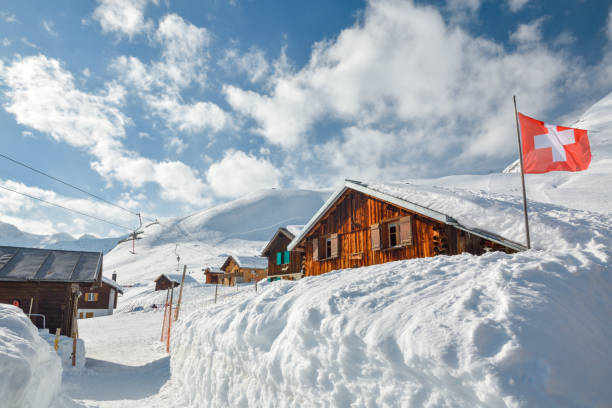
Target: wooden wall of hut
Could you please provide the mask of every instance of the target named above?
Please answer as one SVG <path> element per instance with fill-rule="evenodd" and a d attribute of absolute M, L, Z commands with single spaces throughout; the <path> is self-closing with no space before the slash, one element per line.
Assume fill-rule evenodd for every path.
<path fill-rule="evenodd" d="M 334 270 L 359 267 L 406 259 L 428 257 L 443 254 L 451 255 L 463 252 L 482 254 L 487 248 L 512 252 L 514 251 L 460 230 L 454 227 L 356 191 L 348 189 L 319 221 L 299 245 L 305 250 L 304 263 L 305 276 L 317 275 Z M 401 244 L 391 247 L 389 243 L 388 224 L 402 222 L 410 225 L 410 244 Z M 332 237 L 337 233 L 337 257 L 327 258 L 325 242 L 327 237 Z M 372 226 L 379 223 L 381 248 L 377 250 L 372 249 Z M 314 253 L 314 240 L 317 240 L 318 258 Z"/>
<path fill-rule="evenodd" d="M 34 282 L 0 282 L 0 303 L 12 304 L 13 300 L 18 299 L 23 312 L 28 314 L 31 300 L 32 300 L 32 314 L 41 314 L 45 316 L 46 328 L 50 329 L 50 333 L 55 333 L 56 328 L 60 328 L 62 334 L 70 335 L 72 329 L 75 297 L 79 290 L 78 284 L 66 283 Z M 43 328 L 43 319 L 37 316 L 33 316 L 31 320 L 39 328 Z M 80 290 L 85 293 L 91 286 L 85 286 L 81 285 Z"/>
<path fill-rule="evenodd" d="M 286 236 L 282 234 L 279 234 L 269 247 L 268 266 L 268 276 L 299 273 L 301 270 L 303 252 L 297 251 L 290 251 L 290 262 L 287 264 L 283 264 L 279 265 L 277 261 L 277 253 L 280 252 L 284 253 L 287 249 L 287 247 L 291 240 Z"/>

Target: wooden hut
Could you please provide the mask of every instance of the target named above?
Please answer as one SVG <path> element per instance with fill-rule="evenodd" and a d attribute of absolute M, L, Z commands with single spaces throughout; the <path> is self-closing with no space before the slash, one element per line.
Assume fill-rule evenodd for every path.
<path fill-rule="evenodd" d="M 101 282 L 101 286 L 88 288 L 79 299 L 78 306 L 78 318 L 90 318 L 107 315 L 112 315 L 114 310 L 117 306 L 118 294 L 123 294 L 123 289 L 116 281 L 116 274 L 113 274 L 113 280 L 103 276 Z"/>
<path fill-rule="evenodd" d="M 230 254 L 220 269 L 224 272 L 222 284 L 230 286 L 234 286 L 236 283 L 249 282 L 253 280 L 260 280 L 267 277 L 267 259 L 262 257 L 254 256 L 231 256 Z"/>
<path fill-rule="evenodd" d="M 337 190 L 288 246 L 288 251 L 304 251 L 303 268 L 306 276 L 319 275 L 333 270 L 359 267 L 399 260 L 433 256 L 443 254 L 451 255 L 466 252 L 478 255 L 490 250 L 513 252 L 525 249 L 523 246 L 488 232 L 464 227 L 450 216 L 407 200 L 398 195 L 394 195 L 391 188 L 388 193 L 359 182 L 346 180 L 343 186 Z"/>
<path fill-rule="evenodd" d="M 101 285 L 103 254 L 98 252 L 69 251 L 1 246 L 0 251 L 0 303 L 11 303 L 22 308 L 26 314 L 31 313 L 32 322 L 39 328 L 47 327 L 52 333 L 60 327 L 62 334 L 71 335 L 76 326 L 77 308 L 79 296 Z"/>
<path fill-rule="evenodd" d="M 181 278 L 177 276 L 174 276 L 170 274 L 161 274 L 154 280 L 155 284 L 155 291 L 165 290 L 171 288 L 180 286 L 180 282 Z"/>
<path fill-rule="evenodd" d="M 206 279 L 205 283 L 208 284 L 222 284 L 225 272 L 218 267 L 207 267 L 204 272 L 205 274 Z"/>
<path fill-rule="evenodd" d="M 261 253 L 262 257 L 266 257 L 268 261 L 268 278 L 279 278 L 292 280 L 296 280 L 302 278 L 302 261 L 303 251 L 289 251 L 287 248 L 289 244 L 296 236 L 288 228 L 280 227 Z"/>

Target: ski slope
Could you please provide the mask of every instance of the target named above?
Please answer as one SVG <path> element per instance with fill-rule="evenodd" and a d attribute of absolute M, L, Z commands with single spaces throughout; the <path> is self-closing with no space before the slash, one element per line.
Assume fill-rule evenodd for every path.
<path fill-rule="evenodd" d="M 329 190 L 314 191 L 308 190 L 273 190 L 255 192 L 239 199 L 200 212 L 189 216 L 163 220 L 158 224 L 151 225 L 145 228 L 140 240 L 135 243 L 136 255 L 132 254 L 132 241 L 119 244 L 103 258 L 105 275 L 110 277 L 113 272 L 117 272 L 119 283 L 123 285 L 140 285 L 147 284 L 162 273 L 179 273 L 176 257 L 180 256 L 180 268 L 186 264 L 191 275 L 196 279 L 203 280 L 202 269 L 207 266 L 220 266 L 228 255 L 258 256 L 267 242 L 281 226 L 304 224 L 323 203 L 330 193 Z"/>

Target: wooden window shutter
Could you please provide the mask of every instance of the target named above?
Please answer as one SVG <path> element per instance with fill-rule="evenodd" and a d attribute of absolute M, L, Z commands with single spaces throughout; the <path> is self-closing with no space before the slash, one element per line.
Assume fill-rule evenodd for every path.
<path fill-rule="evenodd" d="M 290 262 L 290 252 L 288 251 L 284 251 L 284 260 L 283 264 L 289 264 Z"/>
<path fill-rule="evenodd" d="M 381 243 L 380 224 L 376 223 L 378 224 L 375 224 L 371 225 L 371 240 L 372 250 L 380 250 L 381 248 Z"/>
<path fill-rule="evenodd" d="M 412 229 L 411 216 L 407 216 L 402 218 L 401 218 L 399 222 L 400 242 L 401 245 L 413 245 Z"/>
<path fill-rule="evenodd" d="M 313 246 L 313 259 L 314 261 L 318 261 L 319 260 L 318 247 L 319 247 L 318 242 L 318 238 L 314 238 L 312 242 Z"/>
<path fill-rule="evenodd" d="M 100 294 L 96 293 L 94 295 L 94 301 L 98 301 L 99 297 L 99 295 Z"/>
<path fill-rule="evenodd" d="M 276 263 L 277 265 L 281 265 L 282 263 L 282 252 L 277 252 L 276 255 Z"/>
<path fill-rule="evenodd" d="M 339 245 L 338 234 L 334 234 L 330 236 L 331 240 L 331 258 L 337 258 L 339 255 Z"/>

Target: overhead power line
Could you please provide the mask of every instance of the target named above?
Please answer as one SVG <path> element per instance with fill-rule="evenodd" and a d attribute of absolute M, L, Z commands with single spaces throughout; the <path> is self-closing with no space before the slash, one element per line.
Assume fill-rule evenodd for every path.
<path fill-rule="evenodd" d="M 20 192 L 10 188 L 0 185 L 0 188 L 25 196 L 31 199 L 37 200 L 50 205 L 85 216 L 105 223 L 131 231 L 134 229 L 130 228 L 112 222 L 89 214 L 76 210 L 69 208 L 59 204 L 48 201 L 36 196 L 30 195 L 26 193 Z"/>
<path fill-rule="evenodd" d="M 47 173 L 32 167 L 20 161 L 10 157 L 4 154 L 0 153 L 0 157 L 22 166 L 28 169 L 65 185 L 97 199 L 110 205 L 136 216 L 141 216 L 140 214 L 132 211 L 105 199 L 95 194 L 89 192 L 79 187 L 67 182 L 60 179 Z M 142 216 L 142 218 L 152 221 L 157 221 L 154 219 Z"/>

